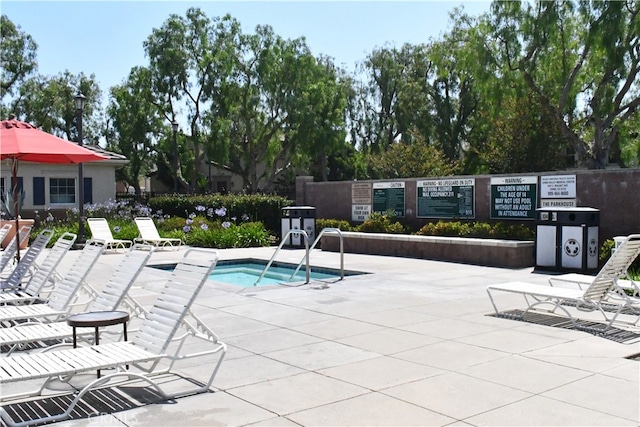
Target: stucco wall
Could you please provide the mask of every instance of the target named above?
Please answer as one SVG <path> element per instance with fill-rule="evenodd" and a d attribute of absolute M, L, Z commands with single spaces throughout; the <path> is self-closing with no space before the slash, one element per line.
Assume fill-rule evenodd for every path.
<path fill-rule="evenodd" d="M 70 178 L 76 180 L 78 176 L 78 164 L 64 165 L 57 165 L 38 163 L 19 162 L 18 176 L 23 178 L 23 187 L 26 195 L 22 211 L 24 217 L 31 217 L 33 210 L 41 210 L 47 209 L 57 210 L 72 209 L 78 204 L 50 204 L 48 178 Z M 103 203 L 115 199 L 116 189 L 115 168 L 112 164 L 84 163 L 83 176 L 92 178 L 92 195 L 94 203 Z M 45 177 L 45 205 L 33 205 L 33 177 Z M 3 161 L 0 172 L 6 186 L 11 182 L 11 168 Z M 78 196 L 76 186 L 76 197 Z"/>
<path fill-rule="evenodd" d="M 619 235 L 627 235 L 640 232 L 640 169 L 616 169 L 618 170 L 571 171 L 502 175 L 500 176 L 565 175 L 576 175 L 576 197 L 577 207 L 592 207 L 600 210 L 600 241 Z M 352 208 L 351 188 L 354 181 L 328 182 L 313 182 L 307 177 L 300 177 L 296 183 L 296 204 L 314 206 L 317 218 L 331 218 L 351 220 Z M 416 181 L 427 179 L 475 178 L 475 221 L 490 221 L 490 180 L 492 176 L 486 175 L 478 176 L 452 177 L 439 178 L 435 177 L 389 180 L 388 181 L 405 181 L 405 217 L 403 222 L 413 227 L 418 228 L 427 223 L 437 221 L 437 219 L 416 218 Z M 535 221 L 521 221 L 533 225 Z M 515 223 L 521 222 L 516 220 L 504 220 Z M 381 182 L 379 181 L 362 181 L 366 182 Z"/>

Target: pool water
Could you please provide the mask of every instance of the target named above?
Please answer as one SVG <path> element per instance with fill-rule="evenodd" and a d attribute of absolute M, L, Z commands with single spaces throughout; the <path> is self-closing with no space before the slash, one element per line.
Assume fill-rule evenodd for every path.
<path fill-rule="evenodd" d="M 241 259 L 239 260 L 229 260 L 219 261 L 209 278 L 210 280 L 243 287 L 254 287 L 267 264 L 265 261 L 250 259 Z M 292 279 L 291 276 L 297 266 L 293 264 L 278 262 L 274 262 L 260 281 L 257 286 L 262 286 L 291 283 L 302 282 L 306 282 L 306 274 L 305 265 L 301 266 L 296 275 Z M 310 275 L 310 279 L 340 279 L 340 272 L 338 269 L 334 269 L 311 267 Z M 172 270 L 176 264 L 167 264 L 165 265 L 156 265 L 152 267 L 168 270 Z M 348 276 L 357 275 L 366 273 L 354 271 L 345 271 L 343 275 Z"/>
<path fill-rule="evenodd" d="M 251 262 L 244 262 L 225 265 L 218 264 L 210 276 L 211 280 L 242 286 L 253 286 L 259 278 L 267 264 Z M 259 285 L 270 285 L 291 282 L 306 281 L 306 271 L 304 265 L 292 279 L 291 274 L 295 271 L 295 267 L 274 266 L 273 263 L 260 281 Z M 324 279 L 339 278 L 339 272 L 335 274 L 313 271 L 313 269 L 310 273 L 310 279 Z"/>

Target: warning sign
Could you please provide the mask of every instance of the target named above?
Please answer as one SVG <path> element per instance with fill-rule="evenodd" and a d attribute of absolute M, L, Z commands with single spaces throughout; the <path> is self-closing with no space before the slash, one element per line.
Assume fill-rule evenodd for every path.
<path fill-rule="evenodd" d="M 430 218 L 474 218 L 475 214 L 474 208 L 475 186 L 475 178 L 469 179 L 449 179 L 417 181 L 417 217 Z"/>
<path fill-rule="evenodd" d="M 537 176 L 528 176 L 524 177 L 505 177 L 491 178 L 491 219 L 518 219 L 523 220 L 536 219 L 535 210 L 537 206 Z"/>

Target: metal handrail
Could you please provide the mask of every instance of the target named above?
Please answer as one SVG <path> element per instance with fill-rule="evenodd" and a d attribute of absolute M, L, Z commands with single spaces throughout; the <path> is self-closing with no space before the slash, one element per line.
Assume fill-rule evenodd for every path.
<path fill-rule="evenodd" d="M 321 239 L 322 236 L 327 233 L 337 233 L 339 237 L 340 243 L 340 269 L 341 275 L 340 280 L 344 280 L 344 248 L 342 231 L 337 228 L 324 228 L 318 235 L 316 239 L 313 243 L 311 247 L 306 251 L 307 267 L 309 264 L 309 253 L 315 248 L 317 244 Z M 290 277 L 290 279 L 296 275 L 305 259 L 303 258 L 298 265 L 293 273 Z"/>
<path fill-rule="evenodd" d="M 305 284 L 310 282 L 310 277 L 309 252 L 309 241 L 308 235 L 305 230 L 297 229 L 290 229 L 287 233 L 282 239 L 280 244 L 272 256 L 262 273 L 253 286 L 257 286 L 262 279 L 273 262 L 276 256 L 281 249 L 284 245 L 288 237 L 292 234 L 301 234 L 304 238 L 306 254 L 305 258 L 307 259 L 306 270 L 306 280 Z"/>

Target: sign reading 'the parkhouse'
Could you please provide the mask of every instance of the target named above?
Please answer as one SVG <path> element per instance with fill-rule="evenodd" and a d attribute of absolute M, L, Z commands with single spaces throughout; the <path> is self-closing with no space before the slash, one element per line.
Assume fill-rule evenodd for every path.
<path fill-rule="evenodd" d="M 428 218 L 475 218 L 475 178 L 468 178 L 466 179 L 444 179 L 417 181 L 417 217 Z"/>
<path fill-rule="evenodd" d="M 518 219 L 523 220 L 528 219 L 532 220 L 536 218 L 535 211 L 537 204 L 537 176 L 525 176 L 521 177 L 501 177 L 491 178 L 491 213 L 490 217 L 493 219 Z"/>

